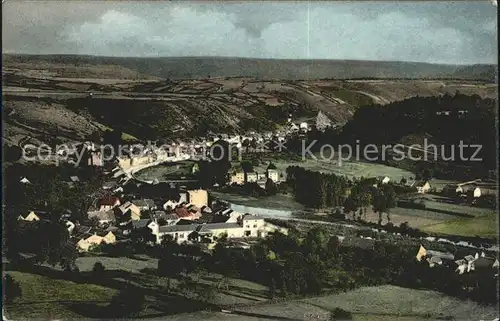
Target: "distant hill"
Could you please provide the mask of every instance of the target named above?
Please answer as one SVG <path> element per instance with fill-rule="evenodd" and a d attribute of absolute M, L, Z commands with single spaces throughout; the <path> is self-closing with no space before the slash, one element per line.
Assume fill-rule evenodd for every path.
<path fill-rule="evenodd" d="M 495 81 L 497 73 L 497 65 L 475 65 L 467 66 L 406 62 L 382 61 L 332 60 L 294 60 L 210 57 L 171 57 L 149 58 L 115 57 L 86 56 L 74 55 L 29 55 L 3 54 L 3 67 L 14 67 L 20 64 L 41 64 L 90 65 L 117 66 L 131 70 L 140 74 L 172 79 L 191 79 L 211 77 L 249 77 L 263 79 L 333 79 L 380 78 L 421 79 L 432 78 Z"/>

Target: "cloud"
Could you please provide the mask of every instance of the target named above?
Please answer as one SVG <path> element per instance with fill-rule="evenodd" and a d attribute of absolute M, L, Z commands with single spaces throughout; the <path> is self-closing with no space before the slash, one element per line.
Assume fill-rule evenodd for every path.
<path fill-rule="evenodd" d="M 118 56 L 232 56 L 261 58 L 398 60 L 449 63 L 497 63 L 497 19 L 491 3 L 392 3 L 288 2 L 284 3 L 264 2 L 260 3 L 216 2 L 205 3 L 195 2 L 144 3 L 122 2 L 34 2 L 12 1 L 4 4 L 3 36 L 3 51 L 38 54 L 61 53 Z"/>

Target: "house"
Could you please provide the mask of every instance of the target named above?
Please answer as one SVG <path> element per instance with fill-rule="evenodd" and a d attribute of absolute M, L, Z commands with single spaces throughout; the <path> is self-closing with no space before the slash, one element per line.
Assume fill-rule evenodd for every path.
<path fill-rule="evenodd" d="M 164 215 L 166 216 L 162 219 L 165 221 L 165 225 L 174 225 L 178 223 L 180 219 L 176 214 L 167 214 L 169 215 Z"/>
<path fill-rule="evenodd" d="M 103 243 L 108 244 L 112 244 L 116 242 L 116 237 L 111 231 L 106 233 L 103 235 L 99 235 L 96 231 L 96 233 L 90 235 L 88 234 L 83 235 L 77 243 L 76 245 L 78 250 L 81 252 L 86 252 L 94 246 L 97 246 Z"/>
<path fill-rule="evenodd" d="M 420 193 L 427 193 L 431 188 L 431 187 L 428 181 L 420 181 L 414 186 L 417 188 L 417 192 Z"/>
<path fill-rule="evenodd" d="M 175 208 L 173 212 L 175 214 L 181 219 L 188 220 L 194 220 L 198 218 L 196 214 L 190 211 L 185 207 L 184 206 L 180 206 L 176 208 Z"/>
<path fill-rule="evenodd" d="M 197 219 L 201 217 L 202 213 L 201 214 L 201 209 L 196 206 L 193 204 L 188 204 L 186 207 L 186 208 L 189 212 L 193 213 L 193 214 L 196 218 Z"/>
<path fill-rule="evenodd" d="M 197 224 L 192 224 L 188 225 L 179 225 L 159 226 L 155 226 L 153 232 L 157 237 L 157 242 L 159 245 L 166 236 L 170 236 L 173 240 L 179 244 L 186 242 L 188 239 L 189 234 L 195 231 L 198 226 Z"/>
<path fill-rule="evenodd" d="M 108 224 L 114 222 L 115 222 L 115 215 L 113 210 L 108 210 L 106 211 L 91 211 L 87 212 L 87 216 L 89 220 L 95 219 L 98 220 L 98 221 L 100 225 L 104 224 Z"/>
<path fill-rule="evenodd" d="M 275 183 L 279 181 L 279 172 L 277 170 L 273 169 L 268 169 L 267 172 L 267 178 L 271 179 Z"/>
<path fill-rule="evenodd" d="M 267 177 L 265 173 L 258 173 L 257 171 L 256 175 L 257 173 L 257 181 L 262 180 L 263 180 L 267 181 Z"/>
<path fill-rule="evenodd" d="M 18 182 L 25 184 L 31 184 L 31 182 L 25 177 L 24 177 Z"/>
<path fill-rule="evenodd" d="M 118 184 L 117 181 L 106 181 L 104 182 L 103 183 L 103 189 L 108 190 L 115 189 Z"/>
<path fill-rule="evenodd" d="M 179 202 L 171 200 L 166 201 L 163 205 L 163 209 L 166 210 L 171 210 L 178 206 L 179 204 Z"/>
<path fill-rule="evenodd" d="M 246 182 L 249 183 L 253 182 L 257 182 L 258 178 L 258 177 L 257 173 L 253 172 L 248 172 L 250 173 L 246 173 Z"/>
<path fill-rule="evenodd" d="M 243 185 L 245 181 L 244 176 L 245 178 L 245 173 L 243 172 L 236 172 L 232 174 L 230 178 L 230 184 Z"/>
<path fill-rule="evenodd" d="M 208 192 L 205 190 L 201 189 L 197 189 L 195 190 L 189 190 L 187 191 L 188 195 L 188 199 L 187 202 L 194 205 L 199 208 L 203 207 L 208 205 Z"/>
<path fill-rule="evenodd" d="M 38 221 L 40 220 L 40 217 L 37 215 L 36 215 L 34 211 L 30 211 L 26 216 L 19 215 L 18 220 L 31 221 L 29 222 Z"/>
<path fill-rule="evenodd" d="M 130 212 L 131 218 L 133 221 L 136 220 L 140 220 L 141 218 L 141 211 L 137 206 L 130 202 L 126 202 L 118 207 L 117 210 L 118 214 L 123 215 L 125 215 L 129 210 Z"/>
<path fill-rule="evenodd" d="M 75 229 L 75 225 L 74 223 L 70 221 L 66 221 L 65 224 L 67 228 L 69 234 L 71 235 L 74 229 Z"/>
<path fill-rule="evenodd" d="M 239 223 L 208 223 L 206 224 L 202 224 L 198 231 L 197 231 L 200 236 L 208 238 L 214 240 L 223 236 L 223 235 L 227 235 L 227 238 L 244 238 L 244 231 Z"/>
<path fill-rule="evenodd" d="M 421 244 L 419 248 L 419 249 L 416 255 L 416 259 L 417 261 L 421 261 L 423 257 L 425 257 L 427 255 L 427 251 Z"/>
<path fill-rule="evenodd" d="M 382 176 L 378 178 L 378 181 L 382 184 L 386 184 L 390 182 L 390 178 L 387 176 Z"/>
<path fill-rule="evenodd" d="M 132 221 L 132 226 L 134 229 L 138 229 L 143 228 L 148 226 L 151 221 L 149 218 L 147 219 L 141 219 Z"/>
<path fill-rule="evenodd" d="M 137 200 L 133 200 L 132 203 L 133 204 L 137 207 L 138 207 L 140 211 L 152 210 L 156 210 L 157 207 L 155 203 L 152 199 L 141 199 Z"/>
<path fill-rule="evenodd" d="M 476 252 L 476 256 L 468 255 L 463 258 L 465 259 L 461 259 L 454 262 L 458 265 L 455 271 L 460 274 L 466 273 L 467 272 L 474 271 L 476 268 L 476 262 L 480 259 L 484 259 L 484 257 L 479 257 L 479 256 Z M 480 261 L 481 265 L 488 260 L 482 260 Z M 492 265 L 494 261 L 492 259 Z"/>
<path fill-rule="evenodd" d="M 187 203 L 189 202 L 189 196 L 188 192 L 184 191 L 179 193 L 180 197 L 178 201 L 178 204 Z"/>
<path fill-rule="evenodd" d="M 442 265 L 443 263 L 442 259 L 441 258 L 437 256 L 432 256 L 434 257 L 430 257 L 426 260 L 431 268 L 438 265 Z"/>
<path fill-rule="evenodd" d="M 240 213 L 236 212 L 229 208 L 225 208 L 220 210 L 215 213 L 214 214 L 213 218 L 213 222 L 220 223 L 224 222 L 225 223 L 236 223 L 241 215 Z"/>
<path fill-rule="evenodd" d="M 438 257 L 445 260 L 453 260 L 455 259 L 454 254 L 448 252 L 444 252 L 432 250 L 427 250 L 427 251 L 426 255 L 430 257 Z"/>
<path fill-rule="evenodd" d="M 289 126 L 289 130 L 292 132 L 300 131 L 299 130 L 299 125 L 298 127 L 295 123 L 291 122 L 290 122 Z"/>
<path fill-rule="evenodd" d="M 121 203 L 118 197 L 114 196 L 107 196 L 99 201 L 99 210 L 101 211 L 105 211 L 113 209 L 115 207 L 120 205 Z"/>
<path fill-rule="evenodd" d="M 156 221 L 158 221 L 164 219 L 167 215 L 168 214 L 164 211 L 158 210 L 150 213 L 150 219 Z"/>

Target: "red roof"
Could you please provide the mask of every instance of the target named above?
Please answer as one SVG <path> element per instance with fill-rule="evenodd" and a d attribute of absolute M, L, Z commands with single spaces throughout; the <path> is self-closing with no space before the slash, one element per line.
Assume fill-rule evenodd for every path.
<path fill-rule="evenodd" d="M 119 198 L 115 196 L 108 196 L 108 197 L 101 199 L 99 203 L 101 206 L 106 205 L 112 206 L 119 202 Z"/>
<path fill-rule="evenodd" d="M 193 216 L 193 213 L 189 212 L 185 207 L 177 207 L 174 211 L 175 214 L 180 218 L 186 217 L 190 217 Z"/>

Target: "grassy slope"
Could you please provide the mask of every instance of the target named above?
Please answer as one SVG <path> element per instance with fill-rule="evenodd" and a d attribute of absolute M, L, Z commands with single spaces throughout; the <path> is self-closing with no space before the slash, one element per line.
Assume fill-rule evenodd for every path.
<path fill-rule="evenodd" d="M 12 306 L 7 306 L 6 310 L 9 317 L 16 319 L 24 318 L 26 319 L 32 319 L 75 318 L 80 316 L 69 309 L 65 303 L 93 302 L 99 305 L 105 305 L 109 303 L 112 297 L 117 291 L 113 289 L 93 284 L 78 284 L 70 281 L 53 279 L 34 274 L 12 271 L 7 272 L 20 284 L 22 291 L 22 296 L 16 300 Z"/>
<path fill-rule="evenodd" d="M 469 320 L 492 319 L 495 314 L 495 307 L 483 307 L 471 301 L 463 301 L 432 291 L 411 289 L 388 285 L 374 287 L 367 287 L 354 290 L 350 292 L 334 295 L 303 300 L 303 301 L 319 307 L 331 310 L 338 307 L 357 314 L 390 317 L 389 319 L 397 320 L 399 316 L 422 318 L 430 315 L 433 320 L 442 313 L 442 316 L 453 316 L 457 319 L 462 320 Z M 378 320 L 370 318 L 362 318 L 362 320 Z"/>
<path fill-rule="evenodd" d="M 498 217 L 496 213 L 491 213 L 482 216 L 471 218 L 461 218 L 433 225 L 427 226 L 421 229 L 425 232 L 466 236 L 475 236 L 497 238 L 498 232 Z"/>
<path fill-rule="evenodd" d="M 156 276 L 157 260 L 147 256 L 127 257 L 84 256 L 76 260 L 82 276 L 87 277 L 96 262 L 101 262 L 105 267 L 107 276 L 104 280 L 88 279 L 82 279 L 82 284 L 63 279 L 64 274 L 57 270 L 46 267 L 34 268 L 36 272 L 31 273 L 15 271 L 7 271 L 19 283 L 22 289 L 22 296 L 14 301 L 14 304 L 6 309 L 10 317 L 16 319 L 62 319 L 73 320 L 77 318 L 94 316 L 104 313 L 113 296 L 127 284 L 133 288 L 134 293 L 144 293 L 146 302 L 144 307 L 139 315 L 144 317 L 154 315 L 164 315 L 181 312 L 194 311 L 204 308 L 208 305 L 192 298 L 180 290 L 178 281 L 174 279 L 171 283 L 172 291 L 168 294 L 167 287 L 167 279 Z M 267 287 L 248 281 L 237 279 L 229 279 L 229 289 L 221 288 L 209 302 L 222 305 L 245 304 L 253 304 L 269 300 Z M 216 274 L 199 275 L 198 285 L 216 289 L 221 276 Z M 97 310 L 102 306 L 104 310 Z"/>

